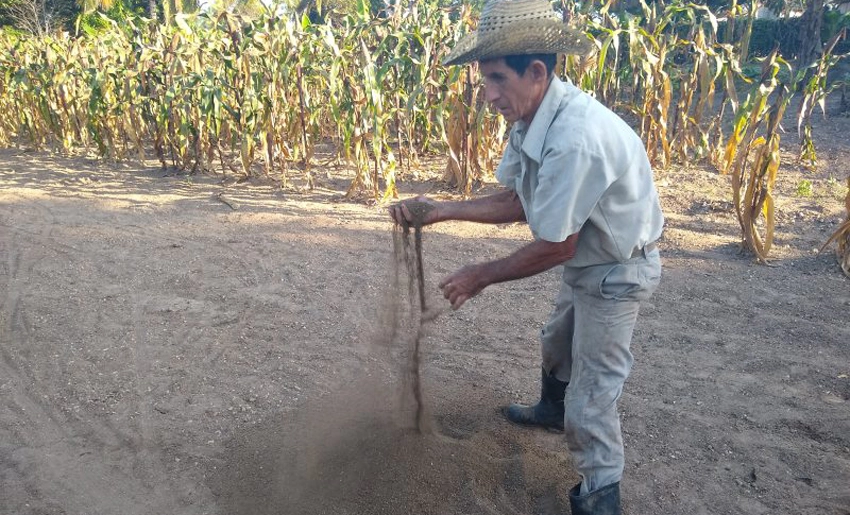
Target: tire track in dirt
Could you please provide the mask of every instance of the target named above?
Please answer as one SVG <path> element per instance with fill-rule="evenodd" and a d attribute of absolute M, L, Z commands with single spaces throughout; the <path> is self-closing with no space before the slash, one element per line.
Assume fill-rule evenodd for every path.
<path fill-rule="evenodd" d="M 7 379 L 3 386 L 8 399 L 7 408 L 17 415 L 18 425 L 10 429 L 17 439 L 25 442 L 9 452 L 12 461 L 9 465 L 14 469 L 25 467 L 16 461 L 15 457 L 27 457 L 36 462 L 40 475 L 49 477 L 57 462 L 57 447 L 74 436 L 51 409 L 43 404 L 34 394 L 33 377 L 13 357 L 10 350 L 13 342 L 18 341 L 26 346 L 32 344 L 28 325 L 21 313 L 21 284 L 27 284 L 34 268 L 42 257 L 30 256 L 19 250 L 23 242 L 15 238 L 16 232 L 9 231 L 2 241 L 8 265 L 8 277 L 2 304 L 2 330 L 0 338 L 3 360 L 1 364 L 3 375 Z M 56 490 L 55 498 L 64 498 L 67 507 L 81 512 L 86 509 L 86 502 L 74 497 L 74 488 L 62 485 L 62 480 L 51 480 L 48 487 L 43 480 L 36 484 L 28 483 L 23 487 L 34 496 L 40 495 L 46 490 Z M 31 237 L 50 236 L 52 219 L 46 230 L 41 233 L 29 233 Z M 51 453 L 42 453 L 45 447 L 51 448 Z M 39 433 L 39 441 L 32 436 Z M 23 269 L 20 263 L 28 263 Z M 64 456 L 65 460 L 72 457 Z"/>
<path fill-rule="evenodd" d="M 18 294 L 17 288 L 14 282 L 17 271 L 20 265 L 20 253 L 12 250 L 12 245 L 8 245 L 8 241 L 0 240 L 0 243 L 6 250 L 7 263 L 6 270 L 7 279 L 3 289 L 6 293 L 0 300 L 0 312 L 4 315 L 0 321 L 0 357 L 2 357 L 2 364 L 6 367 L 11 367 L 12 371 L 19 372 L 5 343 L 14 337 L 13 330 L 13 326 L 17 316 Z M 11 374 L 11 371 L 5 371 L 8 378 Z"/>
<path fill-rule="evenodd" d="M 35 266 L 44 256 L 30 257 L 20 250 L 20 241 L 14 238 L 18 231 L 4 231 L 7 236 L 0 241 L 4 249 L 8 275 L 5 287 L 5 294 L 0 301 L 0 351 L 3 376 L 8 378 L 9 382 L 13 382 L 11 390 L 12 396 L 10 407 L 16 408 L 21 413 L 29 413 L 36 423 L 41 424 L 47 429 L 51 429 L 50 439 L 57 440 L 61 435 L 61 426 L 54 413 L 47 409 L 39 399 L 32 394 L 26 383 L 34 381 L 32 373 L 25 370 L 26 364 L 17 362 L 13 357 L 11 351 L 12 342 L 19 341 L 30 343 L 30 326 L 20 309 L 22 284 L 27 284 Z M 52 231 L 51 226 L 56 220 L 49 211 L 40 206 L 42 212 L 50 215 L 50 223 L 43 233 L 28 233 L 37 239 L 43 236 L 49 237 Z M 27 265 L 22 268 L 22 262 Z"/>
<path fill-rule="evenodd" d="M 5 292 L 0 301 L 0 377 L 7 378 L 0 385 L 4 391 L 12 423 L 6 425 L 12 436 L 2 445 L 0 455 L 10 470 L 30 471 L 13 475 L 24 485 L 6 484 L 0 490 L 23 488 L 30 500 L 27 505 L 16 507 L 15 513 L 36 512 L 40 508 L 61 506 L 62 513 L 110 513 L 140 514 L 185 511 L 172 493 L 161 488 L 151 488 L 151 482 L 137 476 L 162 478 L 166 472 L 157 456 L 143 445 L 152 439 L 142 427 L 141 437 L 127 432 L 112 420 L 64 416 L 39 398 L 39 380 L 22 359 L 14 359 L 13 348 L 41 350 L 34 343 L 22 300 L 35 268 L 44 259 L 58 253 L 65 260 L 83 260 L 76 249 L 58 242 L 54 234 L 57 218 L 51 209 L 42 203 L 18 197 L 17 200 L 36 208 L 37 213 L 27 219 L 28 227 L 38 227 L 38 231 L 22 230 L 4 221 L 0 224 L 9 228 L 0 239 L 7 270 Z M 95 265 L 98 274 L 116 276 L 115 272 Z M 70 378 L 69 366 L 66 362 L 59 372 Z M 133 464 L 127 474 L 127 458 Z M 56 355 L 59 361 L 65 361 L 62 356 Z M 7 213 L 1 219 L 11 218 Z"/>
<path fill-rule="evenodd" d="M 185 497 L 192 496 L 196 488 L 190 477 L 182 475 L 165 463 L 176 460 L 167 451 L 168 441 L 156 422 L 157 404 L 150 389 L 145 386 L 157 371 L 150 365 L 158 359 L 152 348 L 156 345 L 146 334 L 146 318 L 150 318 L 150 305 L 143 300 L 135 286 L 127 285 L 128 289 L 133 288 L 132 293 L 127 292 L 130 304 L 129 313 L 121 318 L 126 320 L 123 335 L 119 343 L 125 343 L 130 356 L 128 367 L 131 374 L 132 394 L 124 402 L 126 406 L 124 411 L 135 415 L 124 420 L 121 427 L 106 420 L 103 424 L 110 427 L 121 440 L 120 452 L 128 454 L 132 464 L 129 468 L 133 477 L 140 485 L 148 499 L 144 513 L 195 513 L 204 509 L 200 506 L 186 507 L 192 502 Z M 138 225 L 109 225 L 110 236 L 118 235 L 122 238 L 129 237 L 137 241 L 150 241 L 155 245 L 160 243 L 172 246 L 192 246 L 199 252 L 203 250 L 203 245 L 194 245 L 180 238 L 169 238 Z M 108 275 L 116 280 L 126 276 L 127 271 L 102 265 L 98 267 L 101 276 Z M 172 341 L 175 346 L 187 340 L 192 328 L 187 326 L 178 331 Z M 126 230 L 130 226 L 135 230 Z"/>
<path fill-rule="evenodd" d="M 136 432 L 136 448 L 167 448 L 188 461 L 200 460 L 209 457 L 211 449 L 204 437 L 187 442 L 174 434 L 164 435 L 158 429 L 163 424 L 156 420 L 159 416 L 174 419 L 203 418 L 194 408 L 182 403 L 182 397 L 190 398 L 194 395 L 210 395 L 225 400 L 234 394 L 224 384 L 204 384 L 204 372 L 220 361 L 232 348 L 209 339 L 212 343 L 204 349 L 193 348 L 193 342 L 205 339 L 200 337 L 211 327 L 222 325 L 215 321 L 223 318 L 230 334 L 239 335 L 248 327 L 245 317 L 218 309 L 209 299 L 210 295 L 222 293 L 203 289 L 203 283 L 199 281 L 197 285 L 189 286 L 188 298 L 185 285 L 172 291 L 173 299 L 141 283 L 129 297 L 131 306 L 127 336 L 131 340 L 129 362 L 135 387 L 136 415 L 130 421 Z M 262 284 L 256 269 L 258 265 L 263 272 L 269 270 L 269 258 L 251 261 L 252 248 L 245 249 L 248 254 L 239 251 L 224 237 L 198 241 L 164 235 L 155 227 L 132 224 L 115 225 L 114 233 L 137 242 L 149 242 L 148 248 L 171 247 L 191 256 L 203 256 L 203 262 L 216 264 L 215 272 L 234 268 L 220 263 L 235 262 L 239 271 L 238 285 L 228 283 L 230 288 L 239 287 L 255 288 Z M 196 385 L 194 390 L 175 392 L 166 398 L 154 399 L 150 390 L 145 390 L 146 379 L 166 372 L 151 365 L 168 354 L 172 348 L 179 355 L 185 351 L 197 353 L 186 356 L 196 367 L 183 367 L 175 363 L 176 370 L 172 385 Z M 175 499 L 172 489 L 194 496 L 199 486 L 188 477 L 175 478 L 175 456 L 161 456 L 158 462 L 144 470 L 146 476 L 173 479 L 158 485 L 168 490 L 154 495 L 171 494 Z M 186 319 L 163 326 L 167 336 L 167 349 L 144 329 L 151 327 L 151 317 L 172 317 L 181 312 Z M 177 306 L 174 310 L 163 305 L 178 299 L 192 301 L 189 308 Z M 206 273 L 191 270 L 187 269 L 182 278 L 193 285 L 193 273 Z M 229 286 L 223 283 L 224 293 Z M 172 465 L 165 465 L 168 458 Z M 207 408 L 213 410 L 226 408 Z"/>

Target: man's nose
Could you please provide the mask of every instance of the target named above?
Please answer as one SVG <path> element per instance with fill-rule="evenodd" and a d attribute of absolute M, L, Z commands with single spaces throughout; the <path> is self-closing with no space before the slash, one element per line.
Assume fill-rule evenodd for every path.
<path fill-rule="evenodd" d="M 498 88 L 486 85 L 484 86 L 485 92 L 485 100 L 489 103 L 494 103 L 499 97 Z"/>

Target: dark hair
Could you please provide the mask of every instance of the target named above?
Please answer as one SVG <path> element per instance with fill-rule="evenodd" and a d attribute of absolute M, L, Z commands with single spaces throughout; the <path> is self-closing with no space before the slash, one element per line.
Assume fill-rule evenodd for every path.
<path fill-rule="evenodd" d="M 512 55 L 504 57 L 505 64 L 512 69 L 519 75 L 522 76 L 533 61 L 538 60 L 542 61 L 546 67 L 547 76 L 552 76 L 557 60 L 557 54 L 525 54 L 523 55 Z"/>

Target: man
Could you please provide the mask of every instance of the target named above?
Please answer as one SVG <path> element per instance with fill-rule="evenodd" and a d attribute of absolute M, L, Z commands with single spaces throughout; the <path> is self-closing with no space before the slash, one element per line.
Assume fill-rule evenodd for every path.
<path fill-rule="evenodd" d="M 462 64 L 477 61 L 484 80 L 487 101 L 514 125 L 496 175 L 505 191 L 471 201 L 437 202 L 422 196 L 415 200 L 433 205 L 424 219 L 425 225 L 450 219 L 489 223 L 527 221 L 535 240 L 503 259 L 464 266 L 438 284 L 455 310 L 490 284 L 528 277 L 564 264 L 562 284 L 553 312 L 542 330 L 542 383 L 540 400 L 533 406 L 511 405 L 504 410 L 508 420 L 523 425 L 562 429 L 582 482 L 568 492 L 573 515 L 609 515 L 621 513 L 619 486 L 624 464 L 622 439 L 616 405 L 632 364 L 630 343 L 640 301 L 647 299 L 659 284 L 661 265 L 655 242 L 661 235 L 663 219 L 645 148 L 637 135 L 619 117 L 571 84 L 552 75 L 557 53 L 583 53 L 588 40 L 566 28 L 547 0 L 492 0 L 484 7 L 477 31 L 463 38 L 448 56 L 445 64 Z M 390 207 L 390 215 L 398 224 L 413 217 L 403 202 Z"/>

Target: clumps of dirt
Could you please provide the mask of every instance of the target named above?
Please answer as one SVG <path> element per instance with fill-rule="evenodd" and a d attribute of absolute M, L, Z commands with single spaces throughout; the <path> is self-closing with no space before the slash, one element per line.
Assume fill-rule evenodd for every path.
<path fill-rule="evenodd" d="M 404 203 L 413 219 L 411 225 L 418 229 L 421 229 L 426 216 L 436 207 L 431 203 L 419 201 L 408 201 Z"/>

